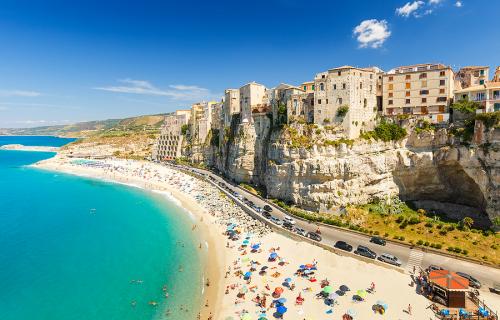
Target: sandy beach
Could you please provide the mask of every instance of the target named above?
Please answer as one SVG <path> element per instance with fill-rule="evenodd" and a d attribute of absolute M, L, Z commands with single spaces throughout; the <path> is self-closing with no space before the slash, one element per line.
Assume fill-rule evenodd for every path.
<path fill-rule="evenodd" d="M 294 240 L 273 232 L 263 224 L 249 217 L 235 204 L 211 184 L 164 166 L 148 162 L 116 159 L 96 160 L 69 159 L 62 154 L 39 163 L 35 167 L 133 185 L 155 191 L 166 192 L 176 199 L 180 205 L 193 214 L 199 222 L 193 231 L 200 232 L 207 243 L 205 277 L 210 281 L 204 292 L 204 304 L 201 308 L 200 319 L 271 319 L 283 315 L 283 319 L 341 319 L 345 313 L 353 313 L 355 319 L 434 319 L 434 313 L 427 307 L 431 304 L 426 298 L 416 293 L 416 286 L 410 286 L 411 279 L 408 275 L 376 265 L 363 262 L 350 257 L 342 257 L 308 243 Z M 373 305 L 386 305 L 385 315 L 374 314 Z M 499 302 L 494 296 L 487 299 L 494 299 L 493 306 Z M 228 235 L 236 235 L 231 241 Z"/>

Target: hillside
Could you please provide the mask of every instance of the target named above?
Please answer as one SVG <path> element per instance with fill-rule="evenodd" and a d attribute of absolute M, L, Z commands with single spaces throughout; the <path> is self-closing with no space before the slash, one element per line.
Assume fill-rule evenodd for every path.
<path fill-rule="evenodd" d="M 158 115 L 149 115 L 119 119 L 113 119 L 83 122 L 68 125 L 46 126 L 30 128 L 22 128 L 0 129 L 0 135 L 50 135 L 68 137 L 76 137 L 78 138 L 94 136 L 121 136 L 130 133 L 146 132 L 153 134 L 158 133 L 165 116 L 163 113 Z"/>

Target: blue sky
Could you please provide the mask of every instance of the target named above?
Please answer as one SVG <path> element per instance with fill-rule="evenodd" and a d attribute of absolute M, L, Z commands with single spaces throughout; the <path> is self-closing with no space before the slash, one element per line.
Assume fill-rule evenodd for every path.
<path fill-rule="evenodd" d="M 441 62 L 456 68 L 466 65 L 500 65 L 500 44 L 497 24 L 500 1 L 495 0 L 349 1 L 322 0 L 312 1 L 285 0 L 227 1 L 59 1 L 0 1 L 0 127 L 21 127 L 47 125 L 168 112 L 187 106 L 198 100 L 219 98 L 227 87 L 237 87 L 254 80 L 271 87 L 281 82 L 295 84 L 312 79 L 315 73 L 340 65 L 368 66 L 375 65 L 387 70 L 400 65 L 429 62 Z"/>

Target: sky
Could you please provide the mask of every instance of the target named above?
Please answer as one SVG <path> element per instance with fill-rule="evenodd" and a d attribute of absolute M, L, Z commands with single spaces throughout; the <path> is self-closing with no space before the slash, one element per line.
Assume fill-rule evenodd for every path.
<path fill-rule="evenodd" d="M 360 67 L 377 66 L 386 71 L 398 66 L 419 63 L 444 63 L 456 69 L 466 65 L 488 65 L 491 73 L 500 62 L 500 46 L 498 27 L 499 0 L 440 0 L 404 1 L 393 0 L 349 1 L 324 0 L 309 1 L 287 0 L 217 1 L 103 1 L 0 0 L 0 127 L 32 127 L 169 112 L 188 107 L 196 101 L 221 99 L 225 88 L 237 88 L 253 80 L 272 88 L 282 82 L 296 84 L 313 79 L 315 74 L 337 66 L 348 65 Z"/>

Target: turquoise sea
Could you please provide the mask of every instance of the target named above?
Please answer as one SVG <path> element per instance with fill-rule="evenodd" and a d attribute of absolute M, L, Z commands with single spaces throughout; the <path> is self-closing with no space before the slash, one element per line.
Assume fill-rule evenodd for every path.
<path fill-rule="evenodd" d="M 201 291 L 203 286 L 201 258 L 198 247 L 199 241 L 191 230 L 192 219 L 182 209 L 162 195 L 131 187 L 32 168 L 26 165 L 54 156 L 50 153 L 0 150 L 0 320 L 47 319 L 173 319 L 177 320 L 194 319 L 201 303 Z M 49 137 L 0 137 L 0 145 L 18 143 L 26 145 L 60 146 L 72 140 Z M 170 297 L 165 299 L 163 289 L 165 284 Z M 149 305 L 150 300 L 158 302 L 158 306 Z M 164 315 L 168 309 L 172 310 L 170 316 Z"/>

